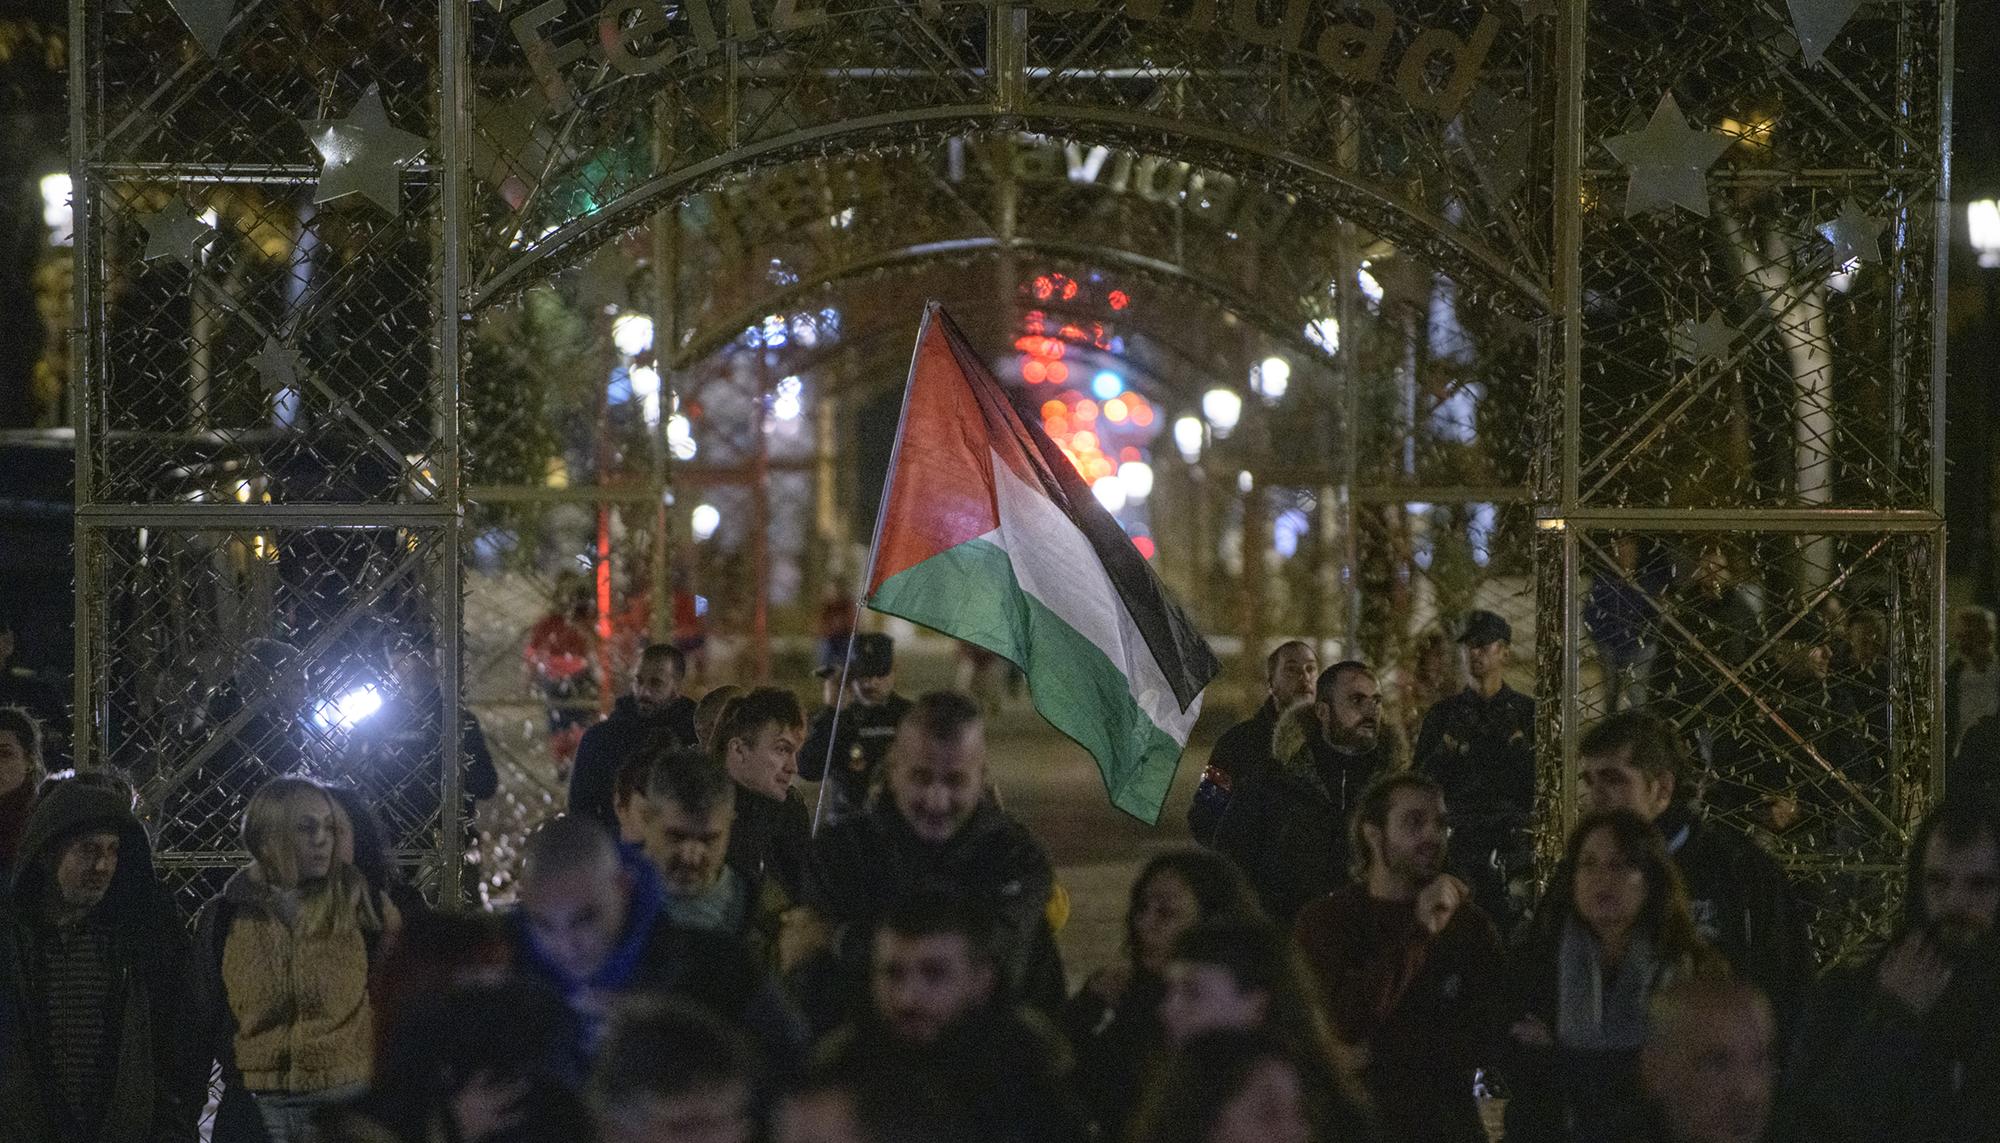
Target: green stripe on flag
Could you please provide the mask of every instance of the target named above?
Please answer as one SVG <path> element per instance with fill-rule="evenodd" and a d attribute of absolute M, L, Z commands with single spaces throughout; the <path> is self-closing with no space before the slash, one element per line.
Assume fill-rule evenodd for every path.
<path fill-rule="evenodd" d="M 884 581 L 868 604 L 872 609 L 904 618 L 991 651 L 1019 666 L 1026 674 L 1036 711 L 1095 757 L 1113 806 L 1150 824 L 1156 824 L 1184 747 L 1146 717 L 1131 694 L 1129 682 L 1106 654 L 1018 584 L 1008 552 L 990 540 L 978 539 L 956 545 Z"/>

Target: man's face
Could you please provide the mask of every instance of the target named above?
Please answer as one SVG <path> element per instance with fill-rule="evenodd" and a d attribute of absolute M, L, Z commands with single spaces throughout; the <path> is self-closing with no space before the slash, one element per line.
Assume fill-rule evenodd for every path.
<path fill-rule="evenodd" d="M 1429 791 L 1418 789 L 1397 789 L 1392 793 L 1384 827 L 1364 825 L 1364 832 L 1374 847 L 1376 858 L 1391 875 L 1408 884 L 1419 886 L 1428 884 L 1443 872 L 1448 834 L 1443 800 Z"/>
<path fill-rule="evenodd" d="M 669 660 L 663 656 L 643 659 L 634 675 L 633 696 L 642 714 L 652 715 L 660 713 L 678 696 L 682 680 L 680 674 Z"/>
<path fill-rule="evenodd" d="M 1921 873 L 1925 917 L 1932 937 L 1949 957 L 1968 954 L 1993 933 L 2000 910 L 2000 847 L 1990 835 L 1964 845 L 1953 845 L 1935 833 L 1927 842 Z"/>
<path fill-rule="evenodd" d="M 1653 777 L 1630 764 L 1631 746 L 1625 746 L 1610 754 L 1585 756 L 1580 759 L 1579 780 L 1579 798 L 1583 812 L 1588 813 L 1620 809 L 1628 810 L 1649 821 L 1656 819 L 1670 804 L 1674 791 L 1674 780 L 1669 776 Z"/>
<path fill-rule="evenodd" d="M 599 1137 L 603 1143 L 747 1143 L 753 1136 L 749 1089 L 739 1081 L 712 1089 L 687 1092 L 671 1096 L 648 1095 L 605 1113 L 598 1118 Z"/>
<path fill-rule="evenodd" d="M 629 875 L 611 861 L 576 869 L 534 872 L 522 880 L 520 900 L 531 938 L 542 954 L 572 981 L 586 980 L 602 968 L 625 929 L 631 888 Z"/>
<path fill-rule="evenodd" d="M 876 1017 L 896 1036 L 910 1043 L 932 1043 L 954 1022 L 986 1005 L 992 998 L 995 981 L 993 966 L 975 956 L 964 934 L 954 933 L 908 936 L 883 929 L 875 938 L 870 991 Z"/>
<path fill-rule="evenodd" d="M 643 817 L 642 848 L 672 892 L 678 895 L 698 894 L 714 886 L 722 873 L 734 815 L 734 801 L 726 799 L 705 815 L 696 815 L 672 798 L 649 798 L 653 809 Z"/>
<path fill-rule="evenodd" d="M 894 674 L 886 674 L 852 678 L 851 685 L 856 699 L 864 705 L 877 706 L 884 704 L 894 690 Z"/>
<path fill-rule="evenodd" d="M 81 833 L 67 841 L 59 851 L 55 874 L 57 895 L 67 909 L 81 912 L 94 908 L 107 893 L 117 870 L 121 838 L 115 830 L 103 829 Z"/>
<path fill-rule="evenodd" d="M 1330 701 L 1319 701 L 1316 710 L 1328 739 L 1334 746 L 1351 751 L 1361 751 L 1373 748 L 1379 732 L 1381 697 L 1376 679 L 1369 673 L 1351 670 L 1342 673 L 1327 697 Z"/>
<path fill-rule="evenodd" d="M 10 793 L 28 780 L 30 769 L 30 759 L 26 747 L 12 730 L 0 730 L 0 793 Z"/>
<path fill-rule="evenodd" d="M 1774 1024 L 1766 1004 L 1695 1003 L 1675 1021 L 1663 1042 L 1647 1045 L 1641 1071 L 1646 1092 L 1660 1108 L 1669 1139 L 1677 1143 L 1756 1143 L 1763 1138 L 1772 1108 Z"/>
<path fill-rule="evenodd" d="M 1311 698 L 1319 667 L 1315 653 L 1311 648 L 1302 644 L 1289 644 L 1277 651 L 1277 659 L 1268 681 L 1270 693 L 1277 707 L 1281 711 L 1301 701 Z"/>
<path fill-rule="evenodd" d="M 725 762 L 730 777 L 739 784 L 768 798 L 783 799 L 789 794 L 798 775 L 797 756 L 805 737 L 804 725 L 787 726 L 769 722 L 754 732 L 753 740 L 747 742 L 742 738 L 732 738 L 727 746 Z"/>
<path fill-rule="evenodd" d="M 920 839 L 938 844 L 948 841 L 973 817 L 983 795 L 985 756 L 984 730 L 975 725 L 952 737 L 941 740 L 928 735 L 920 726 L 911 726 L 896 738 L 890 749 L 888 787 L 895 806 Z"/>
<path fill-rule="evenodd" d="M 1467 665 L 1470 675 L 1476 679 L 1490 679 L 1504 671 L 1511 647 L 1504 639 L 1480 644 L 1470 644 L 1466 646 Z"/>

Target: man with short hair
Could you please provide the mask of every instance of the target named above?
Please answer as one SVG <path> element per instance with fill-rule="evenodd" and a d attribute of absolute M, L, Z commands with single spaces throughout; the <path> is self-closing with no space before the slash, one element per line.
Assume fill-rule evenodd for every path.
<path fill-rule="evenodd" d="M 1361 795 L 1349 828 L 1356 882 L 1300 910 L 1293 935 L 1319 980 L 1336 1035 L 1357 1048 L 1365 1062 L 1364 1081 L 1389 1138 L 1442 1143 L 1483 1143 L 1486 1136 L 1473 1095 L 1474 1070 L 1491 1063 L 1501 1027 L 1502 951 L 1498 930 L 1463 881 L 1445 872 L 1448 834 L 1444 791 L 1432 778 L 1409 770 L 1380 777 Z"/>
<path fill-rule="evenodd" d="M 1746 836 L 1702 817 L 1689 805 L 1681 778 L 1687 763 L 1673 724 L 1643 711 L 1625 711 L 1597 723 L 1586 731 L 1579 744 L 1578 794 L 1583 812 L 1626 809 L 1652 822 L 1660 831 L 1682 875 L 1699 936 L 1719 950 L 1737 972 L 1764 990 L 1784 1026 L 1789 1027 L 1814 970 L 1804 908 L 1778 863 Z"/>
<path fill-rule="evenodd" d="M 1828 971 L 1811 994 L 1786 1079 L 1787 1136 L 1803 1143 L 1890 1143 L 1907 1139 L 1959 1143 L 1993 1139 L 2000 1113 L 2000 949 L 2000 810 L 1981 798 L 1949 797 L 1927 815 L 1911 843 L 1903 920 L 1887 945 L 1864 961 Z"/>
<path fill-rule="evenodd" d="M 894 642 L 887 634 L 869 633 L 852 636 L 851 649 L 845 649 L 845 673 L 841 657 L 822 665 L 816 673 L 828 690 L 827 705 L 814 714 L 798 758 L 798 773 L 808 781 L 823 782 L 814 824 L 822 829 L 853 818 L 868 810 L 870 797 L 899 728 L 912 706 L 909 700 L 894 692 Z M 839 688 L 844 673 L 846 684 L 844 696 Z"/>
<path fill-rule="evenodd" d="M 798 752 L 805 735 L 803 712 L 790 690 L 759 686 L 732 699 L 718 720 L 711 752 L 720 758 L 736 788 L 736 811 L 726 860 L 747 885 L 752 915 L 749 938 L 754 949 L 776 968 L 786 967 L 782 953 L 785 925 L 808 923 L 800 907 L 812 839 L 811 813 L 795 788 Z"/>
<path fill-rule="evenodd" d="M 600 1143 L 748 1143 L 757 1137 L 754 1099 L 762 1077 L 746 1043 L 704 1011 L 658 998 L 647 998 L 629 1003 L 614 1016 L 604 1047 L 591 1073 L 585 1093 Z"/>
<path fill-rule="evenodd" d="M 1066 1046 L 1046 1021 L 1010 1005 L 992 946 L 992 916 L 981 902 L 951 894 L 919 892 L 901 901 L 878 919 L 872 941 L 866 1014 L 830 1039 L 825 1054 L 831 1065 L 882 1070 L 901 1077 L 910 1089 L 942 1093 L 947 1101 L 962 1108 L 973 1139 L 1025 1143 L 1059 1143 L 1086 1138 L 1085 1120 L 1065 1078 L 1071 1066 Z"/>
<path fill-rule="evenodd" d="M 685 656 L 672 644 L 656 643 L 644 648 L 634 672 L 632 693 L 619 699 L 610 716 L 584 733 L 576 753 L 568 791 L 568 812 L 588 814 L 613 830 L 618 827 L 613 808 L 614 781 L 620 766 L 642 748 L 651 745 L 695 747 L 698 739 L 694 722 L 695 703 L 679 692 L 685 677 Z"/>
<path fill-rule="evenodd" d="M 919 698 L 899 729 L 888 760 L 884 795 L 861 816 L 824 830 L 814 839 L 806 876 L 805 901 L 822 920 L 835 927 L 836 955 L 851 977 L 866 960 L 867 940 L 876 922 L 903 899 L 921 890 L 953 892 L 993 910 L 997 919 L 995 951 L 1002 989 L 1039 1007 L 1057 1011 L 1065 1000 L 1061 964 L 1045 914 L 1053 886 L 1053 869 L 1044 850 L 1026 828 L 987 799 L 986 741 L 981 711 L 971 699 L 953 692 L 931 692 Z"/>
<path fill-rule="evenodd" d="M 30 815 L 0 937 L 0 1138 L 68 1143 L 192 1143 L 206 1090 L 205 1046 L 189 1003 L 192 987 L 190 942 L 170 899 L 155 879 L 149 838 L 123 795 L 92 783 L 73 780 L 54 784 Z"/>
<path fill-rule="evenodd" d="M 583 1038 L 578 1051 L 586 1058 L 594 1054 L 614 1001 L 640 991 L 666 993 L 705 1006 L 727 1024 L 749 1035 L 771 1058 L 774 1067 L 788 1067 L 797 1055 L 799 1039 L 793 1019 L 739 940 L 719 934 L 676 927 L 667 917 L 661 878 L 646 858 L 634 851 L 624 851 L 595 819 L 573 815 L 546 822 L 524 845 L 518 907 L 510 919 L 517 971 L 554 988 L 581 1021 Z"/>
<path fill-rule="evenodd" d="M 710 756 L 691 749 L 656 752 L 649 757 L 643 787 L 645 807 L 639 832 L 641 850 L 661 876 L 666 919 L 675 927 L 742 937 L 748 928 L 752 904 L 746 881 L 724 859 L 729 850 L 738 792 L 722 765 Z"/>
<path fill-rule="evenodd" d="M 1315 650 L 1305 641 L 1291 640 L 1278 645 L 1267 658 L 1267 697 L 1252 717 L 1229 728 L 1215 743 L 1186 819 L 1195 841 L 1209 845 L 1228 804 L 1234 781 L 1269 765 L 1272 760 L 1272 741 L 1279 715 L 1297 704 L 1311 699 L 1319 670 Z"/>
<path fill-rule="evenodd" d="M 1776 1070 L 1776 1025 L 1768 1002 L 1756 986 L 1740 979 L 1695 976 L 1661 989 L 1652 1002 L 1648 1031 L 1640 1060 L 1641 1085 L 1653 1120 L 1648 1143 L 1762 1143 L 1771 1118 Z"/>
<path fill-rule="evenodd" d="M 1335 890 L 1344 880 L 1348 861 L 1346 823 L 1351 808 L 1373 776 L 1393 768 L 1381 727 L 1381 693 L 1372 669 L 1360 661 L 1344 661 L 1322 671 L 1315 684 L 1315 703 L 1296 707 L 1280 716 L 1273 738 L 1274 763 L 1237 787 L 1215 834 L 1215 848 L 1241 865 L 1270 917 L 1288 926 L 1301 907 Z"/>
<path fill-rule="evenodd" d="M 1468 613 L 1457 640 L 1465 651 L 1470 682 L 1466 688 L 1434 705 L 1424 717 L 1413 758 L 1416 768 L 1438 779 L 1454 817 L 1453 872 L 1473 889 L 1474 899 L 1506 929 L 1525 907 L 1525 884 L 1517 896 L 1514 885 L 1531 876 L 1532 846 L 1528 830 L 1535 802 L 1534 700 L 1510 688 L 1504 677 L 1511 650 L 1512 626 L 1491 611 L 1477 610 Z"/>

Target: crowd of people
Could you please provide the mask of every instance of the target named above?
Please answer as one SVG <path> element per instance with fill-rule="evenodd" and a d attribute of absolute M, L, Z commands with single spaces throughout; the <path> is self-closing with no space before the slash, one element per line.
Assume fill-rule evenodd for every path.
<path fill-rule="evenodd" d="M 1483 611 L 1458 626 L 1471 681 L 1423 714 L 1410 758 L 1389 749 L 1377 672 L 1358 660 L 1321 667 L 1311 645 L 1287 642 L 1269 656 L 1269 701 L 1218 742 L 1189 818 L 1198 845 L 1155 855 L 1129 886 L 1122 957 L 1070 977 L 1055 940 L 1070 902 L 1045 848 L 993 790 L 983 703 L 953 690 L 901 697 L 886 637 L 858 636 L 821 669 L 823 708 L 809 716 L 790 689 L 722 687 L 694 701 L 681 652 L 662 644 L 639 654 L 628 698 L 578 736 L 566 809 L 528 836 L 514 905 L 499 913 L 435 909 L 407 882 L 365 794 L 292 773 L 263 782 L 239 815 L 244 862 L 189 919 L 168 893 L 131 785 L 107 770 L 43 774 L 40 722 L 20 708 L 0 708 L 0 1139 L 73 1143 L 528 1143 L 958 1143 L 1470 1143 L 1489 1139 L 1493 1107 L 1521 1143 L 1796 1143 L 2000 1139 L 2000 810 L 1977 794 L 1948 796 L 1912 834 L 1901 918 L 1869 957 L 1818 972 L 1797 893 L 1758 843 L 1704 816 L 1691 794 L 1694 751 L 1644 705 L 1615 713 L 1583 734 L 1573 782 L 1584 812 L 1539 893 L 1525 836 L 1535 797 L 1533 703 L 1504 682 L 1512 629 Z"/>

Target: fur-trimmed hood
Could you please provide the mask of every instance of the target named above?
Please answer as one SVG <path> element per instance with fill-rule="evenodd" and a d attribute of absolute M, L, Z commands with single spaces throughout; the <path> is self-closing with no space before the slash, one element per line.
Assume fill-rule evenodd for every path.
<path fill-rule="evenodd" d="M 1306 699 L 1294 704 L 1279 715 L 1273 731 L 1272 754 L 1277 774 L 1289 783 L 1312 791 L 1341 807 L 1343 813 L 1368 779 L 1391 768 L 1392 752 L 1386 729 L 1370 750 L 1352 754 L 1336 750 L 1328 741 L 1312 700 Z"/>

